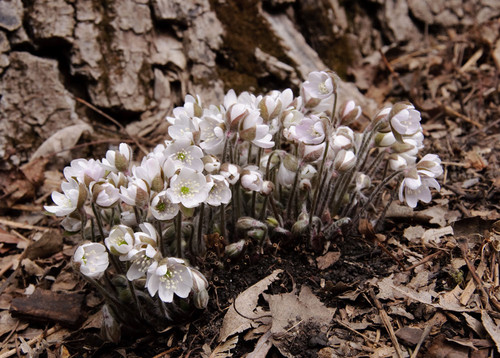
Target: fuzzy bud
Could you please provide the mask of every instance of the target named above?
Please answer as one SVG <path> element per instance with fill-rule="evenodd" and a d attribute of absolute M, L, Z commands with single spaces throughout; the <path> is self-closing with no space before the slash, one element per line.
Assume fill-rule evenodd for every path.
<path fill-rule="evenodd" d="M 240 255 L 244 252 L 246 245 L 246 239 L 242 239 L 234 243 L 230 244 L 225 247 L 225 255 L 229 257 L 230 258 L 235 258 L 240 257 Z"/>

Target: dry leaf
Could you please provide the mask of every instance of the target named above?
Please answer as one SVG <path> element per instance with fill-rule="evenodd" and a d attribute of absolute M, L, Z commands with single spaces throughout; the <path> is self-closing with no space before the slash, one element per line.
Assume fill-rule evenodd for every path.
<path fill-rule="evenodd" d="M 323 270 L 331 266 L 336 263 L 339 259 L 342 253 L 338 252 L 329 252 L 324 255 L 316 259 L 318 268 L 321 270 Z"/>
<path fill-rule="evenodd" d="M 422 237 L 422 241 L 425 246 L 428 246 L 433 247 L 438 246 L 441 242 L 441 238 L 442 238 L 447 235 L 453 235 L 453 229 L 450 225 L 446 227 L 437 229 L 432 229 L 426 230 Z"/>
<path fill-rule="evenodd" d="M 268 276 L 244 291 L 236 298 L 234 304 L 228 310 L 224 318 L 222 327 L 219 334 L 219 341 L 224 341 L 231 335 L 242 332 L 250 328 L 255 324 L 259 324 L 255 321 L 251 320 L 246 317 L 258 317 L 263 313 L 255 315 L 255 312 L 259 296 L 264 292 L 271 283 L 278 279 L 278 275 L 283 272 L 281 269 L 274 271 Z M 238 313 L 239 311 L 242 314 L 246 316 L 244 317 Z M 238 311 L 234 310 L 235 305 Z"/>
<path fill-rule="evenodd" d="M 411 242 L 420 244 L 422 236 L 426 230 L 421 226 L 419 225 L 417 226 L 411 226 L 405 229 L 403 234 L 405 238 Z"/>
<path fill-rule="evenodd" d="M 61 156 L 67 156 L 68 152 L 63 152 L 63 150 L 71 148 L 76 145 L 81 136 L 84 132 L 88 132 L 92 133 L 93 131 L 92 127 L 87 124 L 82 122 L 81 124 L 77 124 L 67 127 L 60 130 L 55 133 L 42 143 L 32 156 L 30 162 L 37 158 L 45 156 L 50 154 L 57 153 L 62 152 L 61 154 Z"/>
<path fill-rule="evenodd" d="M 238 341 L 238 336 L 234 336 L 225 342 L 217 346 L 213 351 L 209 357 L 210 358 L 221 358 L 232 357 L 232 353 L 230 353 L 230 350 L 235 348 Z"/>
<path fill-rule="evenodd" d="M 498 351 L 500 351 L 500 330 L 499 325 L 495 323 L 485 310 L 481 310 L 481 320 L 483 324 L 484 327 L 493 341 L 494 341 Z"/>

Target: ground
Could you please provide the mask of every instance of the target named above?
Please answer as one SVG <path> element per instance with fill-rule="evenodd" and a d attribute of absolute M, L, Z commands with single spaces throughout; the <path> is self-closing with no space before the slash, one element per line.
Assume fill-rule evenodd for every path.
<path fill-rule="evenodd" d="M 395 201 L 388 210 L 382 225 L 374 232 L 362 224 L 356 232 L 341 233 L 333 238 L 327 252 L 316 252 L 303 242 L 275 239 L 261 254 L 253 253 L 229 262 L 210 250 L 198 266 L 210 282 L 210 301 L 206 310 L 198 312 L 188 321 L 169 327 L 162 332 L 123 332 L 119 343 L 107 342 L 100 337 L 102 298 L 72 270 L 71 259 L 76 242 L 74 238 L 64 236 L 53 218 L 41 215 L 41 207 L 60 178 L 53 172 L 45 172 L 44 160 L 9 173 L 12 192 L 21 192 L 23 180 L 44 182 L 45 187 L 17 199 L 8 191 L 3 196 L 9 205 L 3 205 L 0 225 L 0 294 L 0 338 L 3 342 L 0 357 L 23 355 L 55 357 L 85 356 L 120 357 L 239 357 L 245 354 L 254 357 L 495 357 L 500 354 L 500 272 L 500 226 L 499 222 L 500 172 L 498 158 L 500 147 L 500 99 L 499 95 L 500 43 L 491 33 L 498 33 L 500 23 L 493 21 L 439 37 L 430 30 L 421 49 L 397 46 L 380 51 L 378 61 L 361 63 L 347 71 L 346 79 L 353 81 L 381 106 L 384 102 L 408 99 L 421 111 L 427 151 L 439 154 L 445 170 L 440 193 L 436 193 L 432 202 L 409 211 Z M 46 314 L 38 317 L 35 312 L 12 308 L 13 302 L 35 287 L 79 301 L 72 320 Z M 105 129 L 94 137 L 80 139 L 85 152 L 104 153 L 108 143 L 100 144 Z M 229 324 L 224 318 L 230 314 L 242 326 L 220 341 Z M 287 301 L 297 314 L 293 316 L 278 303 Z M 273 326 L 283 329 L 266 336 Z M 50 240 L 42 241 L 48 228 Z M 41 237 L 42 246 L 31 243 Z"/>

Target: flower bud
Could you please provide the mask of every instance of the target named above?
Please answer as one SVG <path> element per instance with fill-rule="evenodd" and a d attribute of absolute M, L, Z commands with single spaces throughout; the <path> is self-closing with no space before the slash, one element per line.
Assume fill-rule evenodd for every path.
<path fill-rule="evenodd" d="M 264 181 L 262 185 L 261 193 L 266 196 L 271 194 L 273 192 L 274 188 L 274 183 L 270 181 Z"/>
<path fill-rule="evenodd" d="M 193 302 L 196 308 L 200 309 L 204 309 L 208 306 L 209 297 L 208 293 L 206 289 L 204 289 L 197 292 L 194 292 L 193 297 Z"/>
<path fill-rule="evenodd" d="M 334 169 L 339 172 L 345 172 L 353 168 L 356 163 L 357 159 L 353 151 L 340 150 L 336 157 L 335 158 L 333 165 Z"/>
<path fill-rule="evenodd" d="M 239 218 L 236 224 L 236 229 L 239 230 L 246 231 L 255 228 L 259 228 L 266 229 L 266 225 L 262 222 L 255 219 L 251 217 L 242 217 L 240 218 Z"/>
<path fill-rule="evenodd" d="M 279 223 L 277 219 L 273 217 L 267 217 L 266 219 L 266 223 L 268 227 L 274 228 L 279 226 Z"/>
<path fill-rule="evenodd" d="M 262 188 L 263 176 L 256 166 L 249 166 L 242 170 L 241 175 L 240 182 L 241 180 L 241 185 L 244 189 L 252 191 L 260 192 Z"/>
<path fill-rule="evenodd" d="M 361 107 L 356 105 L 354 101 L 352 100 L 348 100 L 344 105 L 340 113 L 341 113 L 341 122 L 339 122 L 343 125 L 347 125 L 355 121 L 361 116 L 362 112 Z"/>
<path fill-rule="evenodd" d="M 299 143 L 299 155 L 305 163 L 306 162 L 314 162 L 320 159 L 322 156 L 324 152 L 326 146 L 325 142 L 317 145 L 306 145 L 302 143 Z"/>
<path fill-rule="evenodd" d="M 235 258 L 240 257 L 240 255 L 244 252 L 246 245 L 246 239 L 242 239 L 234 243 L 230 244 L 225 247 L 225 255 L 229 257 L 230 258 Z"/>
<path fill-rule="evenodd" d="M 202 158 L 202 159 L 204 166 L 205 171 L 209 172 L 207 173 L 212 173 L 216 172 L 221 168 L 221 164 L 218 158 L 212 155 L 207 155 Z"/>
<path fill-rule="evenodd" d="M 308 220 L 299 220 L 294 223 L 291 229 L 291 231 L 294 237 L 301 237 L 307 233 L 308 233 L 309 229 L 309 224 Z"/>
<path fill-rule="evenodd" d="M 374 140 L 374 142 L 377 147 L 387 147 L 393 145 L 396 141 L 396 140 L 392 132 L 385 133 L 381 132 L 379 132 L 375 135 Z"/>
<path fill-rule="evenodd" d="M 257 240 L 259 242 L 263 242 L 261 241 L 265 238 L 267 231 L 267 227 L 266 229 L 260 228 L 255 228 L 247 231 L 247 235 L 249 238 Z"/>
<path fill-rule="evenodd" d="M 240 177 L 241 169 L 239 166 L 231 163 L 223 163 L 220 168 L 220 174 L 224 176 L 228 182 L 228 183 L 233 185 L 236 184 Z"/>

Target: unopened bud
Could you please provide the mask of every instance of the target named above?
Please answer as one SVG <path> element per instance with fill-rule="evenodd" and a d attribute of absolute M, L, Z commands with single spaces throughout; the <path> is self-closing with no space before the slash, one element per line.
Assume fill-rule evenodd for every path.
<path fill-rule="evenodd" d="M 194 292 L 193 297 L 193 302 L 196 308 L 200 309 L 204 309 L 208 306 L 209 297 L 208 293 L 206 289 L 204 289 L 197 292 Z"/>
<path fill-rule="evenodd" d="M 266 196 L 271 194 L 273 192 L 274 188 L 274 183 L 270 181 L 264 181 L 262 184 L 262 185 L 261 193 Z"/>
<path fill-rule="evenodd" d="M 308 220 L 297 220 L 293 225 L 291 229 L 292 234 L 296 237 L 300 237 L 306 234 L 309 230 L 309 224 Z"/>
<path fill-rule="evenodd" d="M 356 105 L 354 101 L 352 100 L 348 100 L 344 105 L 341 111 L 341 124 L 343 125 L 347 125 L 353 122 L 359 118 L 361 116 L 362 112 L 361 107 Z"/>
<path fill-rule="evenodd" d="M 221 168 L 221 164 L 218 158 L 212 155 L 207 155 L 202 158 L 202 160 L 204 164 L 204 168 L 208 173 L 212 173 L 216 172 Z"/>
<path fill-rule="evenodd" d="M 225 247 L 225 255 L 231 258 L 236 258 L 240 256 L 244 251 L 246 246 L 246 239 L 242 239 L 234 243 L 230 244 Z"/>
<path fill-rule="evenodd" d="M 249 238 L 257 240 L 258 242 L 262 242 L 262 241 L 265 237 L 267 231 L 267 227 L 266 229 L 260 228 L 256 228 L 247 231 L 247 235 Z"/>
<path fill-rule="evenodd" d="M 355 164 L 357 159 L 353 151 L 340 150 L 336 157 L 335 158 L 333 165 L 335 170 L 342 173 L 347 171 L 354 167 Z"/>
<path fill-rule="evenodd" d="M 239 218 L 236 224 L 236 229 L 239 230 L 246 231 L 254 228 L 258 228 L 265 229 L 266 225 L 262 222 L 251 217 L 243 217 Z"/>

